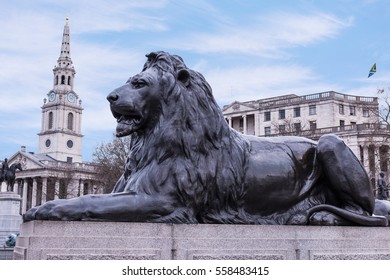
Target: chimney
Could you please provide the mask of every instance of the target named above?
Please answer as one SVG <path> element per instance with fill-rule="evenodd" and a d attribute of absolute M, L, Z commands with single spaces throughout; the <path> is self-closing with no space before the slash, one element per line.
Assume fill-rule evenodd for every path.
<path fill-rule="evenodd" d="M 21 146 L 21 147 L 20 151 L 24 153 L 26 152 L 26 146 Z"/>

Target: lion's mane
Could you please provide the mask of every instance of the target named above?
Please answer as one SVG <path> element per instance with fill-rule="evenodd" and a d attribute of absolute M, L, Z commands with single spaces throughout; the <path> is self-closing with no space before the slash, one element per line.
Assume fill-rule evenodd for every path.
<path fill-rule="evenodd" d="M 249 144 L 228 126 L 212 94 L 211 88 L 203 76 L 199 73 L 188 68 L 180 57 L 163 52 L 150 53 L 143 70 L 154 67 L 158 70 L 159 80 L 163 89 L 161 93 L 161 106 L 156 108 L 154 128 L 145 132 L 138 132 L 132 135 L 132 150 L 129 157 L 126 169 L 126 173 L 143 177 L 142 191 L 149 194 L 161 192 L 164 184 L 168 181 L 176 188 L 178 203 L 178 210 L 166 217 L 162 217 L 157 221 L 170 222 L 211 222 L 238 223 L 242 214 L 243 181 L 247 159 L 246 152 Z M 190 75 L 189 83 L 184 85 L 178 81 L 177 73 L 185 68 Z"/>

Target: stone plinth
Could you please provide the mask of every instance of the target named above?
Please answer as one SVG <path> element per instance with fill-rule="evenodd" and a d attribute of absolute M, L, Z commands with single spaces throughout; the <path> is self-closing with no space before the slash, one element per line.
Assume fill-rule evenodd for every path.
<path fill-rule="evenodd" d="M 21 198 L 18 194 L 11 192 L 0 192 L 0 247 L 4 246 L 6 239 L 11 233 L 18 233 L 20 229 L 20 226 L 22 222 L 22 217 L 20 214 L 20 208 Z"/>
<path fill-rule="evenodd" d="M 355 227 L 275 226 L 247 225 L 186 225 L 147 223 L 92 222 L 76 222 L 32 221 L 22 225 L 14 252 L 14 259 L 123 259 L 142 260 L 149 259 L 162 260 L 177 259 L 181 260 L 194 259 L 248 259 L 255 260 L 336 259 L 356 259 L 369 260 L 390 259 L 390 228 Z"/>

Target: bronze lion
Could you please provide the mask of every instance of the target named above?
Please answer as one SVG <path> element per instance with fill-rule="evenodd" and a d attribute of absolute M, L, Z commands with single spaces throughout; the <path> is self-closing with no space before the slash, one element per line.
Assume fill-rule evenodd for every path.
<path fill-rule="evenodd" d="M 51 201 L 30 210 L 24 215 L 25 221 L 36 219 L 43 220 L 103 220 L 149 222 L 191 223 L 271 224 L 354 225 L 387 226 L 386 217 L 372 215 L 375 203 L 368 176 L 360 163 L 343 141 L 333 135 L 324 135 L 317 143 L 306 138 L 296 137 L 263 138 L 243 135 L 229 127 L 213 96 L 209 85 L 201 74 L 186 67 L 181 57 L 163 52 L 153 52 L 148 55 L 142 71 L 128 80 L 126 84 L 116 89 L 107 96 L 113 116 L 117 119 L 116 133 L 118 137 L 131 135 L 132 148 L 127 160 L 124 173 L 115 186 L 111 194 L 88 195 L 72 199 Z"/>

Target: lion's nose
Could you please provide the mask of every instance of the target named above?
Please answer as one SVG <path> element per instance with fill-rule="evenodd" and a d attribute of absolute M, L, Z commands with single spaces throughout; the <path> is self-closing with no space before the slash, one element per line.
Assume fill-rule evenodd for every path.
<path fill-rule="evenodd" d="M 117 99 L 118 101 L 119 95 L 114 91 L 112 92 L 107 96 L 107 100 L 111 103 L 115 102 Z"/>

